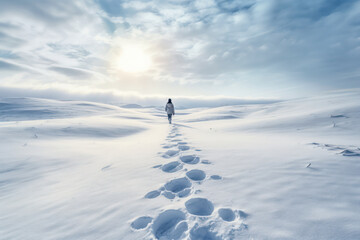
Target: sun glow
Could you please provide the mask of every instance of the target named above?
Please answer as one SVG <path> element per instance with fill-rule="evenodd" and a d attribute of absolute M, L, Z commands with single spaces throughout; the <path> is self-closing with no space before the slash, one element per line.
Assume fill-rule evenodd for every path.
<path fill-rule="evenodd" d="M 128 45 L 124 47 L 123 47 L 119 57 L 117 58 L 116 63 L 116 67 L 122 71 L 131 73 L 142 72 L 147 71 L 151 66 L 152 62 L 150 57 L 144 50 L 141 46 L 135 45 Z"/>

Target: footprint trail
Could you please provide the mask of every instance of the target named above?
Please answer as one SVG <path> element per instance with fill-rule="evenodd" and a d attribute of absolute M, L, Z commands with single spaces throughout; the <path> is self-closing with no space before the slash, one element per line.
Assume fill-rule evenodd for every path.
<path fill-rule="evenodd" d="M 158 154 L 168 163 L 153 166 L 163 174 L 172 174 L 173 178 L 165 183 L 158 189 L 149 192 L 144 195 L 144 201 L 154 201 L 155 198 L 162 197 L 168 199 L 169 205 L 163 207 L 164 210 L 159 213 L 155 217 L 147 216 L 141 216 L 137 218 L 130 223 L 130 227 L 135 231 L 147 231 L 147 235 L 154 239 L 172 239 L 176 240 L 183 239 L 200 240 L 207 239 L 211 240 L 222 239 L 238 239 L 247 235 L 247 231 L 248 227 L 245 223 L 248 214 L 240 210 L 236 210 L 225 207 L 216 207 L 209 199 L 197 196 L 203 191 L 198 189 L 203 181 L 214 180 L 222 180 L 222 176 L 216 175 L 208 176 L 205 171 L 200 168 L 212 163 L 208 160 L 201 160 L 196 152 L 202 151 L 192 146 L 184 140 L 183 136 L 179 131 L 179 126 L 173 125 L 163 145 L 164 152 Z M 197 168 L 187 170 L 187 167 L 192 168 L 197 166 Z M 172 209 L 175 204 L 178 208 Z"/>

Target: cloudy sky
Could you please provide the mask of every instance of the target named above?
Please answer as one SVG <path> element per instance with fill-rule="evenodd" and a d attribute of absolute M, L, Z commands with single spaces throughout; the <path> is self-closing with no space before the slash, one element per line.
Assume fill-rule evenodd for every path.
<path fill-rule="evenodd" d="M 328 91 L 360 87 L 360 0 L 239 0 L 235 1 L 211 0 L 159 0 L 153 1 L 121 0 L 61 0 L 0 0 L 0 95 L 5 96 L 14 95 L 73 98 L 77 96 L 90 96 L 94 99 L 118 96 L 168 97 L 187 96 L 196 98 L 202 96 L 219 96 L 252 99 L 276 99 L 306 96 Z"/>

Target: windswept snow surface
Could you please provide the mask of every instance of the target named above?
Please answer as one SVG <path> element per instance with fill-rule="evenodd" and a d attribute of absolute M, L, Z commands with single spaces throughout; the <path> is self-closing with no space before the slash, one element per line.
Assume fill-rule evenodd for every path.
<path fill-rule="evenodd" d="M 162 108 L 127 108 L 89 102 L 48 100 L 44 99 L 0 99 L 0 239 L 135 239 L 211 239 L 360 239 L 360 92 L 350 91 L 330 94 L 314 98 L 300 99 L 262 105 L 243 105 L 214 108 L 201 108 L 178 110 L 170 126 Z"/>

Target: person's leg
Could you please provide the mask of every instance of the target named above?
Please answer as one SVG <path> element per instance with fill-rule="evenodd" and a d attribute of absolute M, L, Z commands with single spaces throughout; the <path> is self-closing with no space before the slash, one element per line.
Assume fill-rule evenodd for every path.
<path fill-rule="evenodd" d="M 171 123 L 172 114 L 168 114 L 168 119 L 170 125 Z"/>

